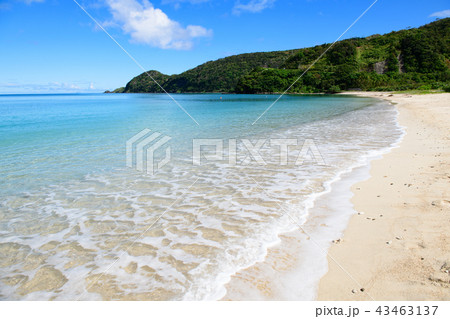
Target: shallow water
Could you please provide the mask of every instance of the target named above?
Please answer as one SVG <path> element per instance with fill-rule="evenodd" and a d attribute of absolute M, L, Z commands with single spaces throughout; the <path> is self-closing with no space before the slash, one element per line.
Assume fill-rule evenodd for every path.
<path fill-rule="evenodd" d="M 396 123 L 396 111 L 392 106 L 373 99 L 337 96 L 285 96 L 253 126 L 254 120 L 275 100 L 275 96 L 229 95 L 178 95 L 174 96 L 200 125 L 196 124 L 165 95 L 129 94 L 125 95 L 84 95 L 0 96 L 0 294 L 2 299 L 57 300 L 141 299 L 152 300 L 197 300 L 221 298 L 225 293 L 224 285 L 235 272 L 265 258 L 268 246 L 278 241 L 278 235 L 296 228 L 308 219 L 308 210 L 321 193 L 344 172 L 363 164 L 367 159 L 389 148 L 402 134 Z M 146 128 L 170 137 L 171 161 L 152 175 L 125 166 L 126 140 Z M 192 139 L 208 139 L 223 141 L 223 159 L 208 160 L 203 157 L 200 165 L 193 165 Z M 281 139 L 298 143 L 289 147 L 286 166 L 276 142 Z M 265 143 L 259 150 L 263 163 L 257 163 L 248 151 L 249 140 L 252 144 Z M 236 165 L 229 160 L 230 139 L 236 142 Z M 302 153 L 302 145 L 309 139 L 317 149 Z M 204 147 L 203 155 L 214 153 L 211 147 Z M 295 164 L 300 155 L 303 162 Z"/>

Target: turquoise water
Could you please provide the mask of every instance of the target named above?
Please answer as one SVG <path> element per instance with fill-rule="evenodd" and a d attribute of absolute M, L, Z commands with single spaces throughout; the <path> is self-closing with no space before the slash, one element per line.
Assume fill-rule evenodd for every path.
<path fill-rule="evenodd" d="M 295 227 L 282 212 L 281 204 L 302 224 L 308 217 L 308 208 L 327 183 L 338 177 L 341 172 L 360 165 L 366 158 L 391 146 L 400 136 L 393 107 L 368 98 L 340 96 L 285 96 L 255 124 L 251 125 L 277 97 L 260 95 L 173 95 L 198 123 L 185 114 L 166 94 L 97 94 L 93 95 L 0 95 L 0 276 L 5 284 L 0 286 L 1 299 L 161 299 L 168 300 L 217 299 L 224 295 L 224 285 L 233 273 L 262 259 L 268 246 L 277 241 L 277 235 Z M 171 161 L 153 176 L 125 166 L 125 141 L 146 128 L 170 137 Z M 280 165 L 280 154 L 268 142 L 260 149 L 267 165 L 260 165 L 252 160 L 241 141 L 246 138 L 251 141 L 287 138 L 298 140 L 299 146 L 292 146 L 292 155 L 297 159 L 303 140 L 313 140 L 324 160 L 325 166 L 311 160 L 299 166 L 290 159 L 288 165 Z M 231 165 L 227 160 L 207 162 L 203 165 L 192 165 L 192 139 L 221 139 L 227 145 L 229 139 L 237 139 L 238 165 Z M 36 284 L 47 270 L 57 284 L 45 289 L 36 288 Z"/>
<path fill-rule="evenodd" d="M 80 178 L 87 173 L 123 167 L 126 140 L 143 129 L 148 128 L 172 137 L 175 157 L 188 156 L 193 138 L 230 138 L 262 134 L 346 112 L 366 106 L 371 102 L 362 98 L 320 97 L 296 97 L 286 96 L 256 124 L 252 125 L 256 118 L 273 102 L 274 96 L 228 95 L 177 95 L 175 99 L 198 121 L 199 126 L 192 120 L 166 95 L 131 94 L 127 95 L 46 95 L 0 96 L 0 161 L 1 191 L 7 193 L 27 190 L 37 186 L 47 185 L 70 178 Z"/>

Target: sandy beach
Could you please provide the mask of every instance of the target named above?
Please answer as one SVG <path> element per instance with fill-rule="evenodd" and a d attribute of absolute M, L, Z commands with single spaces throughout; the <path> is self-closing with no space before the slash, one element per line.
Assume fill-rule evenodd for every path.
<path fill-rule="evenodd" d="M 363 213 L 352 217 L 340 243 L 332 246 L 329 252 L 353 278 L 352 280 L 329 256 L 329 270 L 320 283 L 318 300 L 450 300 L 450 139 L 450 94 L 437 94 L 419 95 L 376 93 L 358 93 L 362 95 L 382 98 L 396 104 L 399 111 L 399 123 L 406 128 L 406 134 L 399 146 L 381 159 L 372 162 L 370 174 L 371 178 L 353 186 L 352 190 L 355 195 L 352 201 L 356 210 Z"/>
<path fill-rule="evenodd" d="M 449 272 L 450 268 L 450 143 L 449 138 L 450 94 L 436 94 L 420 95 L 361 92 L 351 94 L 384 99 L 396 105 L 399 112 L 399 123 L 407 131 L 398 147 L 370 163 L 370 176 L 368 167 L 358 169 L 349 176 L 333 185 L 334 192 L 320 197 L 315 204 L 314 212 L 302 229 L 280 236 L 281 242 L 269 249 L 266 259 L 234 275 L 227 285 L 227 294 L 222 300 L 440 300 L 450 300 Z M 333 202 L 334 210 L 325 209 Z M 325 257 L 328 251 L 328 264 Z M 317 284 L 321 277 L 318 291 Z"/>

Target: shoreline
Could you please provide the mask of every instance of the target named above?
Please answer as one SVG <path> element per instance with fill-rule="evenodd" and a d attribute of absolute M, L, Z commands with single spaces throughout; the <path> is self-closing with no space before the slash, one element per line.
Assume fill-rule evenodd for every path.
<path fill-rule="evenodd" d="M 248 268 L 242 269 L 232 276 L 230 281 L 225 285 L 227 293 L 221 300 L 261 300 L 265 301 L 278 300 L 315 300 L 317 296 L 317 288 L 319 281 L 327 272 L 327 262 L 326 253 L 334 239 L 341 237 L 354 211 L 350 201 L 352 194 L 349 188 L 359 181 L 369 177 L 369 172 L 367 164 L 359 167 L 353 168 L 351 172 L 345 172 L 330 185 L 330 189 L 316 199 L 308 214 L 308 221 L 302 225 L 302 230 L 299 229 L 279 235 L 280 241 L 276 245 L 269 247 L 265 259 L 256 263 Z M 335 203 L 335 207 L 331 208 L 329 202 Z M 336 214 L 336 206 L 342 214 Z M 310 234 L 314 234 L 311 238 Z"/>
<path fill-rule="evenodd" d="M 395 171 L 391 164 L 385 164 L 386 158 L 403 151 L 419 153 L 423 148 L 420 143 L 416 145 L 416 139 L 410 128 L 412 123 L 422 125 L 422 119 L 412 116 L 407 122 L 404 118 L 408 108 L 405 103 L 414 101 L 412 108 L 418 105 L 426 105 L 424 112 L 437 103 L 443 113 L 440 117 L 440 129 L 449 132 L 448 124 L 443 120 L 450 115 L 444 100 L 450 100 L 450 94 L 437 94 L 416 96 L 412 98 L 410 94 L 392 94 L 388 92 L 352 92 L 347 94 L 382 99 L 394 104 L 398 113 L 397 121 L 404 131 L 402 139 L 380 155 L 368 158 L 366 165 L 354 168 L 351 173 L 343 174 L 342 179 L 333 184 L 333 191 L 318 199 L 308 222 L 302 226 L 304 231 L 299 230 L 280 235 L 281 244 L 270 247 L 265 260 L 235 274 L 226 286 L 227 294 L 220 300 L 370 300 L 374 299 L 391 300 L 449 300 L 447 274 L 441 270 L 446 261 L 450 266 L 448 252 L 448 238 L 444 235 L 450 233 L 448 216 L 450 205 L 444 198 L 450 199 L 449 193 L 445 189 L 445 179 L 439 186 L 440 193 L 437 197 L 441 202 L 435 201 L 431 207 L 441 207 L 432 228 L 437 225 L 442 228 L 437 236 L 445 237 L 438 253 L 429 242 L 429 255 L 436 255 L 443 258 L 435 258 L 434 267 L 425 284 L 431 285 L 432 298 L 420 297 L 421 281 L 416 287 L 419 292 L 415 297 L 390 293 L 394 285 L 398 292 L 411 290 L 410 280 L 392 285 L 391 273 L 396 279 L 398 275 L 388 271 L 382 273 L 386 275 L 386 280 L 375 289 L 369 284 L 374 278 L 360 276 L 361 269 L 373 270 L 370 275 L 379 273 L 380 269 L 373 269 L 374 265 L 385 267 L 385 247 L 392 248 L 407 235 L 386 236 L 393 239 L 381 240 L 377 247 L 365 243 L 361 238 L 374 241 L 378 240 L 383 230 L 372 229 L 373 225 L 382 225 L 389 230 L 397 224 L 390 218 L 386 218 L 388 212 L 376 216 L 364 201 L 371 200 L 374 190 L 365 191 L 360 185 L 371 182 L 377 175 L 385 184 L 386 180 L 382 172 L 384 165 Z M 433 149 L 437 144 L 432 140 L 429 157 L 434 160 L 441 159 L 448 170 L 448 155 L 441 157 L 434 157 Z M 400 186 L 399 176 L 393 181 L 389 182 L 390 189 L 383 184 L 376 184 L 375 189 L 380 188 L 390 193 L 395 183 Z M 397 270 L 410 279 L 411 266 L 407 265 Z M 416 246 L 404 239 L 405 248 L 404 255 Z M 448 140 L 443 132 L 434 136 L 444 142 L 448 149 Z M 405 194 L 401 186 L 396 195 L 401 199 Z M 302 256 L 310 256 L 315 255 L 313 260 L 302 260 Z M 318 244 L 324 251 L 322 255 L 317 253 Z M 409 168 L 399 159 L 400 167 Z M 314 240 L 309 237 L 308 233 L 315 233 Z M 359 236 L 349 236 L 348 232 L 357 233 Z M 391 256 L 395 257 L 400 254 L 395 250 Z M 333 209 L 324 209 L 333 203 Z M 434 119 L 428 124 L 434 126 Z M 430 215 L 422 216 L 418 216 L 427 219 Z M 355 219 L 361 222 L 355 225 Z M 306 292 L 301 291 L 297 288 L 303 288 Z M 408 142 L 405 147 L 405 137 Z M 355 213 L 364 211 L 361 215 Z M 440 167 L 436 164 L 429 166 Z M 441 172 L 447 171 L 442 167 Z M 371 248 L 365 250 L 366 245 Z M 354 278 L 350 278 L 346 271 Z M 363 193 L 363 198 L 358 200 Z"/>
<path fill-rule="evenodd" d="M 340 243 L 331 246 L 328 257 L 328 272 L 320 281 L 317 300 L 450 300 L 450 236 L 450 173 L 450 143 L 449 139 L 450 125 L 446 119 L 450 118 L 450 94 L 413 95 L 372 92 L 356 92 L 350 94 L 384 99 L 395 104 L 399 113 L 398 122 L 405 128 L 406 133 L 398 147 L 371 163 L 369 179 L 353 185 L 352 190 L 354 194 L 352 201 L 355 210 L 364 214 L 352 216 Z M 339 267 L 329 256 L 340 263 Z M 349 278 L 342 268 L 354 278 Z"/>
<path fill-rule="evenodd" d="M 333 241 L 341 237 L 348 224 L 350 217 L 356 213 L 350 201 L 352 197 L 351 186 L 370 177 L 369 173 L 370 163 L 375 159 L 379 159 L 398 145 L 404 134 L 403 129 L 397 124 L 398 130 L 396 134 L 402 132 L 392 144 L 365 156 L 360 162 L 349 167 L 342 171 L 335 177 L 326 183 L 324 191 L 316 194 L 313 204 L 309 208 L 307 221 L 294 231 L 279 234 L 279 243 L 269 247 L 264 260 L 259 261 L 249 267 L 238 271 L 225 286 L 226 293 L 222 300 L 315 300 L 317 296 L 317 289 L 320 279 L 327 273 L 327 252 Z M 390 102 L 391 111 L 395 111 L 398 118 L 398 112 Z"/>

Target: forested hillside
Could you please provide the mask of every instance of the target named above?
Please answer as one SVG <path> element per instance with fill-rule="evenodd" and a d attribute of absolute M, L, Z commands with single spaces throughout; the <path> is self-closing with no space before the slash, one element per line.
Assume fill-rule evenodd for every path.
<path fill-rule="evenodd" d="M 248 74 L 257 67 L 278 68 L 291 56 L 299 50 L 286 51 L 264 52 L 236 55 L 214 61 L 210 61 L 178 75 L 168 76 L 155 71 L 147 72 L 153 76 L 168 92 L 229 92 L 233 91 L 241 77 Z M 125 87 L 125 92 L 163 92 L 146 73 L 142 74 L 132 79 Z"/>
<path fill-rule="evenodd" d="M 418 28 L 398 31 L 383 35 L 374 35 L 364 38 L 353 38 L 338 42 L 298 81 L 292 86 L 289 92 L 297 93 L 337 92 L 350 89 L 375 90 L 448 89 L 450 85 L 450 18 L 445 18 Z M 240 93 L 266 93 L 283 92 L 323 53 L 330 44 L 324 44 L 315 47 L 286 51 L 264 52 L 237 55 L 205 63 L 195 68 L 177 75 L 168 76 L 155 71 L 148 71 L 168 92 L 217 92 Z M 129 81 L 125 88 L 118 89 L 114 92 L 149 92 L 158 93 L 163 92 L 147 74 L 143 73 Z"/>

